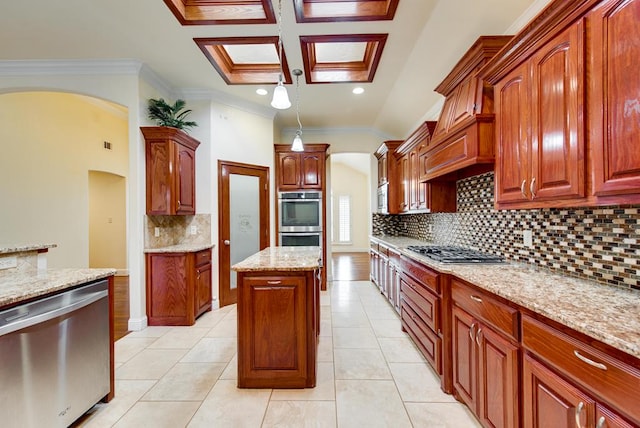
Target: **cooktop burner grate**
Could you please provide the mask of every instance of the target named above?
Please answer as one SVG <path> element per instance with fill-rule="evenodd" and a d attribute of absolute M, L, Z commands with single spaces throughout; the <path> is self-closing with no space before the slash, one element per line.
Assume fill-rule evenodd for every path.
<path fill-rule="evenodd" d="M 407 249 L 425 256 L 441 263 L 501 263 L 505 260 L 500 256 L 483 253 L 479 251 L 460 247 L 450 246 L 408 246 Z"/>

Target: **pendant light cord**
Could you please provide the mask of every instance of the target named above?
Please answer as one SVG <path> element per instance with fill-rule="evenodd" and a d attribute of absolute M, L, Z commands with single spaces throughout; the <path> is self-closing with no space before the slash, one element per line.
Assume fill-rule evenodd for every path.
<path fill-rule="evenodd" d="M 300 116 L 299 112 L 300 108 L 299 109 L 300 104 L 299 99 L 300 99 L 299 80 L 300 75 L 296 73 L 296 114 L 297 120 L 299 127 L 298 132 L 301 136 L 302 132 L 302 125 L 300 120 Z"/>
<path fill-rule="evenodd" d="M 278 48 L 279 60 L 280 70 L 279 81 L 284 81 L 283 70 L 282 51 L 283 47 L 282 38 L 282 0 L 278 0 Z"/>

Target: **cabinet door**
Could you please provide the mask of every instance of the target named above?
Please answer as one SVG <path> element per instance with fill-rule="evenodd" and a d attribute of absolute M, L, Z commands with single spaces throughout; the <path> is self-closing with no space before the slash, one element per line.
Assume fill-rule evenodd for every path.
<path fill-rule="evenodd" d="M 418 175 L 419 175 L 418 164 L 419 157 L 417 148 L 409 152 L 409 210 L 418 210 L 419 201 L 418 192 L 419 188 Z"/>
<path fill-rule="evenodd" d="M 446 97 L 443 106 L 440 116 L 433 134 L 433 140 L 439 139 L 441 134 L 445 134 L 449 126 L 451 119 L 452 112 L 455 106 L 457 91 L 454 90 L 450 95 Z"/>
<path fill-rule="evenodd" d="M 619 415 L 615 412 L 600 404 L 597 404 L 596 409 L 596 413 L 595 417 L 596 423 L 596 428 L 633 428 L 634 426 L 625 420 Z"/>
<path fill-rule="evenodd" d="M 172 206 L 171 197 L 173 189 L 170 164 L 173 160 L 172 143 L 168 140 L 164 141 L 160 141 L 146 142 L 146 203 L 146 210 L 148 215 L 168 215 L 172 214 Z"/>
<path fill-rule="evenodd" d="M 297 153 L 278 153 L 278 184 L 279 190 L 295 190 L 300 188 L 301 166 L 301 156 Z"/>
<path fill-rule="evenodd" d="M 638 77 L 638 66 L 640 62 L 640 28 L 638 21 L 640 14 L 640 1 L 609 0 L 604 2 L 588 16 L 588 27 L 591 32 L 589 39 L 592 44 L 591 55 L 589 104 L 590 142 L 592 149 L 594 192 L 598 196 L 640 193 L 640 151 L 638 147 L 638 138 L 640 131 L 640 81 Z"/>
<path fill-rule="evenodd" d="M 153 326 L 164 325 L 192 325 L 195 319 L 193 286 L 188 286 L 187 258 L 185 254 L 147 254 L 146 304 L 148 324 Z"/>
<path fill-rule="evenodd" d="M 478 374 L 479 396 L 478 416 L 484 426 L 499 427 L 518 427 L 519 415 L 518 409 L 519 404 L 518 347 L 506 340 L 484 325 L 480 324 L 476 333 L 476 342 L 479 346 L 478 359 Z"/>
<path fill-rule="evenodd" d="M 400 187 L 400 193 L 399 212 L 405 212 L 409 210 L 410 198 L 410 179 L 411 181 L 410 170 L 409 155 L 407 154 L 400 158 L 400 170 L 401 174 Z"/>
<path fill-rule="evenodd" d="M 453 368 L 453 381 L 454 389 L 462 400 L 475 413 L 477 400 L 477 359 L 475 341 L 475 336 L 477 325 L 469 314 L 461 309 L 454 306 L 453 311 L 452 324 Z"/>
<path fill-rule="evenodd" d="M 593 400 L 583 392 L 565 381 L 559 376 L 528 355 L 525 355 L 523 361 L 523 412 L 525 428 L 573 428 L 577 426 L 585 427 L 594 426 L 594 416 L 595 404 Z"/>
<path fill-rule="evenodd" d="M 176 174 L 176 188 L 175 211 L 178 214 L 195 214 L 195 151 L 179 144 L 174 143 L 176 148 L 177 169 Z"/>
<path fill-rule="evenodd" d="M 447 128 L 450 130 L 470 118 L 475 114 L 475 107 L 476 93 L 479 80 L 473 75 L 471 75 L 458 86 L 455 92 L 457 94 L 455 104 L 452 110 L 450 123 Z"/>
<path fill-rule="evenodd" d="M 530 121 L 529 101 L 530 67 L 525 63 L 506 76 L 494 89 L 495 93 L 497 145 L 495 183 L 497 203 L 528 201 L 528 196 L 525 189 L 527 184 L 529 167 L 530 151 L 529 131 L 531 126 Z"/>
<path fill-rule="evenodd" d="M 388 172 L 387 165 L 388 157 L 388 153 L 386 153 L 379 159 L 378 160 L 378 184 L 379 186 L 384 184 L 388 182 Z"/>
<path fill-rule="evenodd" d="M 532 57 L 532 105 L 531 174 L 528 184 L 529 197 L 533 200 L 579 198 L 585 196 L 585 166 L 584 155 L 585 149 L 583 124 L 584 100 L 583 30 L 582 25 L 577 24 L 570 27 L 548 43 Z"/>
<path fill-rule="evenodd" d="M 211 309 L 212 301 L 212 292 L 211 288 L 212 284 L 211 277 L 212 279 L 212 267 L 210 263 L 196 268 L 196 292 L 195 290 L 196 298 L 195 300 L 196 304 L 196 316 L 206 311 Z"/>
<path fill-rule="evenodd" d="M 324 169 L 324 153 L 302 153 L 301 156 L 302 168 L 301 187 L 307 189 L 322 189 L 322 172 Z"/>

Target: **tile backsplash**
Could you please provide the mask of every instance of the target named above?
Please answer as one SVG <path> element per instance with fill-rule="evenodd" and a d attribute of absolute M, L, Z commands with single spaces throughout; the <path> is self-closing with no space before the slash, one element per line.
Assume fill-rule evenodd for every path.
<path fill-rule="evenodd" d="M 211 242 L 211 214 L 195 214 L 197 215 L 153 216 L 145 216 L 145 248 L 157 248 L 180 244 L 207 244 Z M 155 227 L 159 227 L 160 236 L 155 237 Z M 195 229 L 195 234 L 190 234 L 192 225 Z"/>
<path fill-rule="evenodd" d="M 373 235 L 407 236 L 436 243 L 474 248 L 493 254 L 499 254 L 510 260 L 538 265 L 560 273 L 597 281 L 602 283 L 640 290 L 640 206 L 611 206 L 605 207 L 520 210 L 494 210 L 494 177 L 493 172 L 457 181 L 457 213 L 390 215 L 373 214 Z M 524 247 L 523 240 L 523 230 L 531 230 L 533 239 L 533 248 Z"/>

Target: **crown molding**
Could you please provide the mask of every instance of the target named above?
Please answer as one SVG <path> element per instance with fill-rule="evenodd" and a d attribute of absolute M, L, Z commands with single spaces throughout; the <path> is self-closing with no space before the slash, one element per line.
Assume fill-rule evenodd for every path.
<path fill-rule="evenodd" d="M 152 68 L 145 64 L 142 64 L 139 71 L 139 77 L 152 86 L 161 92 L 165 94 L 169 98 L 175 99 L 179 97 L 176 96 L 176 90 L 165 80 L 156 73 Z"/>
<path fill-rule="evenodd" d="M 0 76 L 69 75 L 107 75 L 126 74 L 137 75 L 142 67 L 141 61 L 127 59 L 105 60 L 99 59 L 92 60 L 4 60 L 0 61 Z"/>
<path fill-rule="evenodd" d="M 536 0 L 514 21 L 506 31 L 505 34 L 515 34 L 524 28 L 524 26 L 531 22 L 551 1 L 552 0 Z"/>
<path fill-rule="evenodd" d="M 331 127 L 323 128 L 303 127 L 303 133 L 312 133 L 322 135 L 339 135 L 359 133 L 370 134 L 373 136 L 385 140 L 395 139 L 390 135 L 375 128 L 363 127 Z M 294 134 L 299 129 L 296 127 L 286 127 L 282 129 L 282 133 L 290 133 Z"/>
<path fill-rule="evenodd" d="M 190 88 L 177 91 L 180 96 L 181 97 L 186 100 L 207 100 L 229 106 L 243 111 L 261 116 L 268 119 L 273 120 L 277 112 L 275 109 L 263 106 L 243 99 L 223 92 L 212 89 L 204 89 Z"/>

